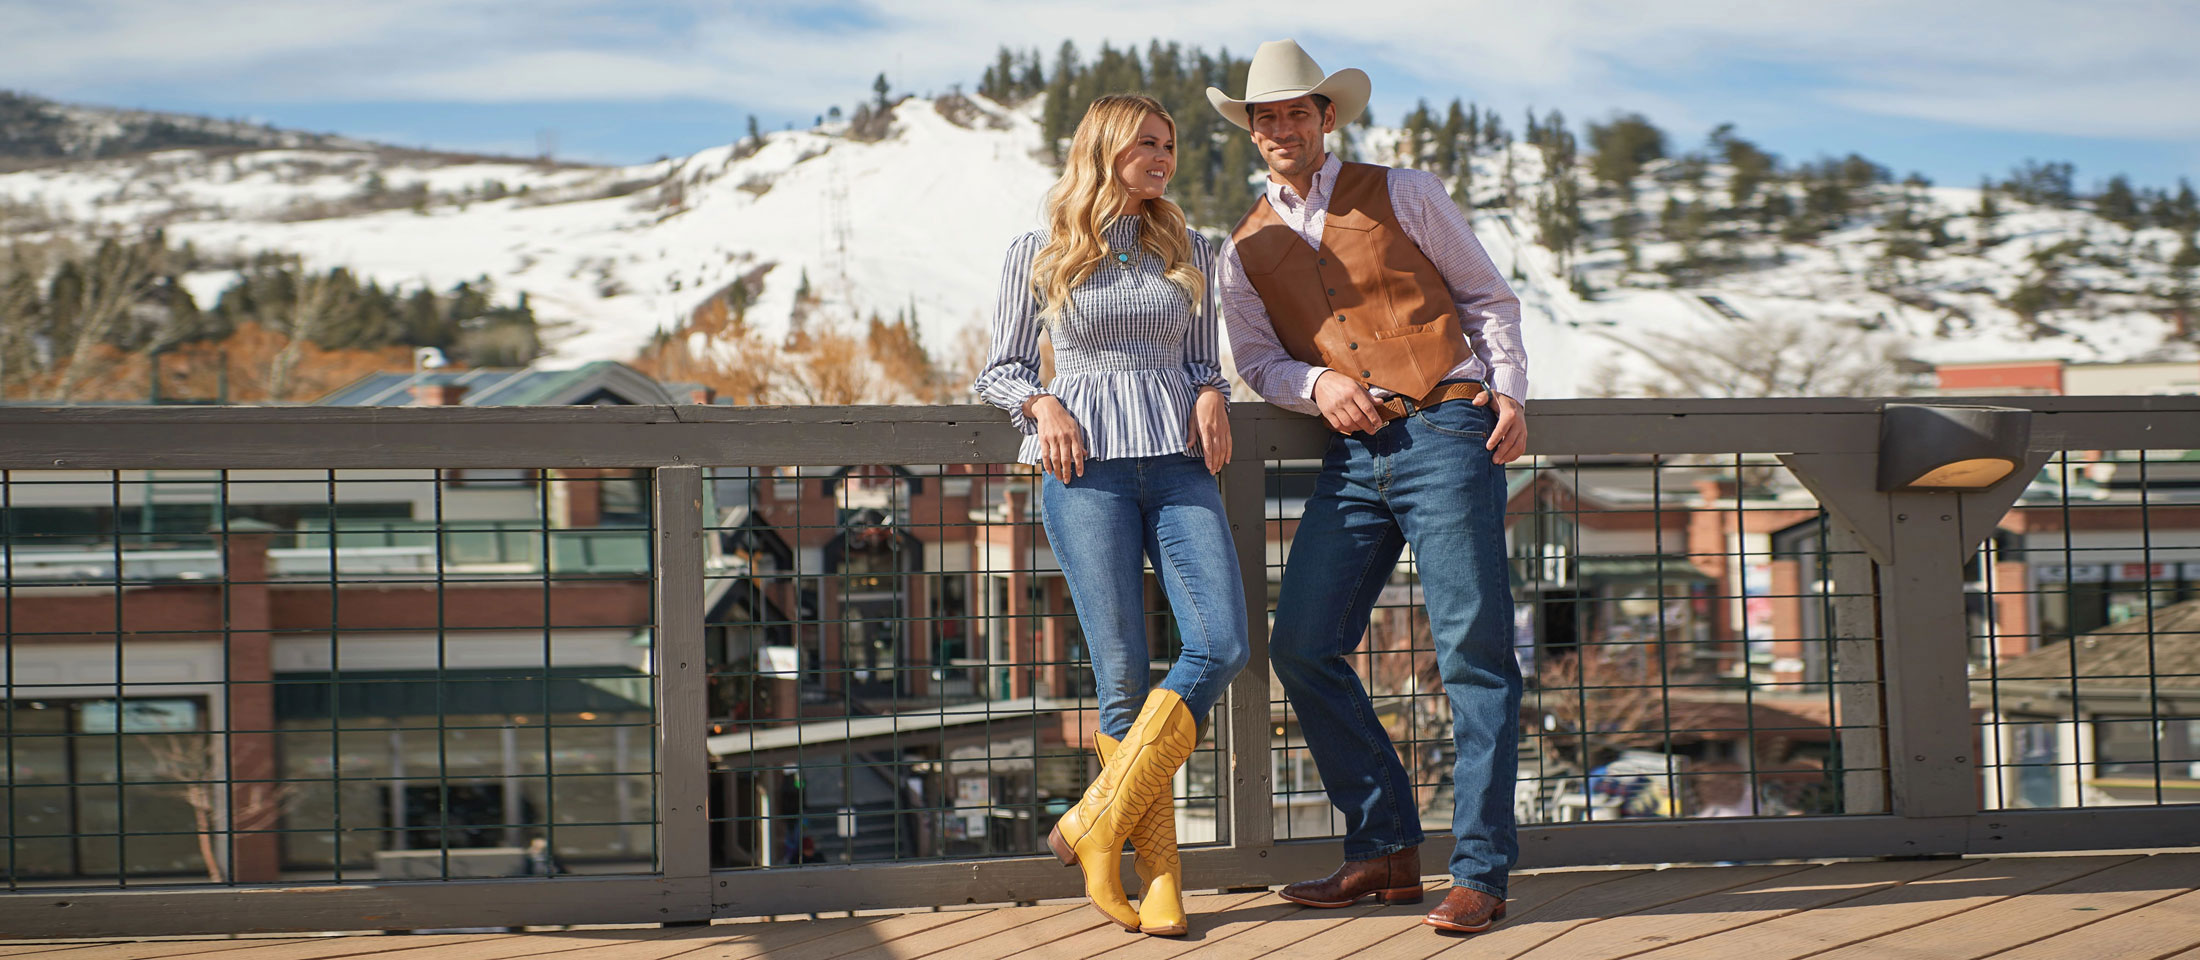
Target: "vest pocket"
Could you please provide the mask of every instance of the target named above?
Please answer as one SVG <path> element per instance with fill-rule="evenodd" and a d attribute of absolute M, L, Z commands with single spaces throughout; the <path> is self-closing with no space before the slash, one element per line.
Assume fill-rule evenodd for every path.
<path fill-rule="evenodd" d="M 1446 314 L 1428 322 L 1404 325 L 1373 334 L 1373 339 L 1382 343 L 1386 362 L 1401 363 L 1411 370 L 1415 379 L 1414 395 L 1424 394 L 1447 376 L 1460 360 L 1461 335 L 1455 315 Z"/>

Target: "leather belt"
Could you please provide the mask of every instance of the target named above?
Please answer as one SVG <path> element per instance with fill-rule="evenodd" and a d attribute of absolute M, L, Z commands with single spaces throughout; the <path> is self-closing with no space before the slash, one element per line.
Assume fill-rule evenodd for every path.
<path fill-rule="evenodd" d="M 1464 399 L 1469 400 L 1480 395 L 1485 388 L 1477 381 L 1459 380 L 1442 382 L 1421 398 L 1412 401 L 1412 408 L 1425 409 L 1447 401 Z M 1395 395 L 1377 402 L 1382 418 L 1385 422 L 1406 416 L 1409 412 L 1406 398 Z"/>

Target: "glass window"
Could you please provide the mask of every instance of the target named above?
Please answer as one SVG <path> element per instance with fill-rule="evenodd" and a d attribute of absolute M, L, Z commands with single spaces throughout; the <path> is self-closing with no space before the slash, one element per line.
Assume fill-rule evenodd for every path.
<path fill-rule="evenodd" d="M 2120 717 L 2099 719 L 2094 723 L 2097 775 L 2103 779 L 2133 779 L 2152 783 L 2158 776 L 2165 780 L 2193 780 L 2200 762 L 2200 720 L 2179 717 L 2167 718 Z"/>

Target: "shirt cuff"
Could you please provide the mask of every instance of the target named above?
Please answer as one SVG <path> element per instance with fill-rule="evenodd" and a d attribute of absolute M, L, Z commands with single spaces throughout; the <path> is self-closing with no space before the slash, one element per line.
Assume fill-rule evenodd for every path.
<path fill-rule="evenodd" d="M 1488 385 L 1490 389 L 1518 401 L 1525 402 L 1528 385 L 1525 371 L 1515 368 L 1500 368 L 1492 371 Z"/>
<path fill-rule="evenodd" d="M 1047 394 L 1047 391 L 1034 385 L 1018 382 L 1010 386 L 1006 385 L 1011 395 L 1003 406 L 1008 411 L 1012 425 L 1023 435 L 1030 436 L 1036 433 L 1036 421 L 1024 413 L 1024 404 L 1035 396 Z"/>
<path fill-rule="evenodd" d="M 1298 394 L 1299 398 L 1308 401 L 1314 401 L 1316 383 L 1321 375 L 1330 371 L 1327 367 L 1310 365 L 1306 371 L 1305 378 Z"/>

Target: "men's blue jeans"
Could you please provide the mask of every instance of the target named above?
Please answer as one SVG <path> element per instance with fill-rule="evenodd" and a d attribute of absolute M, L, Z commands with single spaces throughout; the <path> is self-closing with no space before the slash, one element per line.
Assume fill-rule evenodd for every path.
<path fill-rule="evenodd" d="M 1182 697 L 1195 720 L 1201 722 L 1248 660 L 1243 584 L 1217 483 L 1200 458 L 1170 454 L 1150 457 L 1086 461 L 1083 474 L 1066 484 L 1047 474 L 1042 483 L 1041 512 L 1049 540 L 1063 570 L 1091 658 L 1101 707 L 1101 731 L 1117 739 L 1127 733 L 1148 694 L 1150 654 L 1145 623 L 1143 572 L 1148 557 L 1169 600 L 1182 641 L 1182 652 L 1160 684 Z"/>
<path fill-rule="evenodd" d="M 1456 399 L 1386 423 L 1377 433 L 1334 437 L 1290 548 L 1270 640 L 1270 655 L 1332 802 L 1344 816 L 1346 860 L 1373 859 L 1419 843 L 1423 838 L 1413 784 L 1347 656 L 1361 644 L 1372 610 L 1406 543 L 1412 543 L 1440 675 L 1453 715 L 1455 809 L 1450 870 L 1455 883 L 1502 897 L 1517 848 L 1513 808 L 1522 679 L 1511 643 L 1512 608 L 1504 529 L 1504 474 L 1484 445 L 1495 422 L 1495 409 Z"/>

